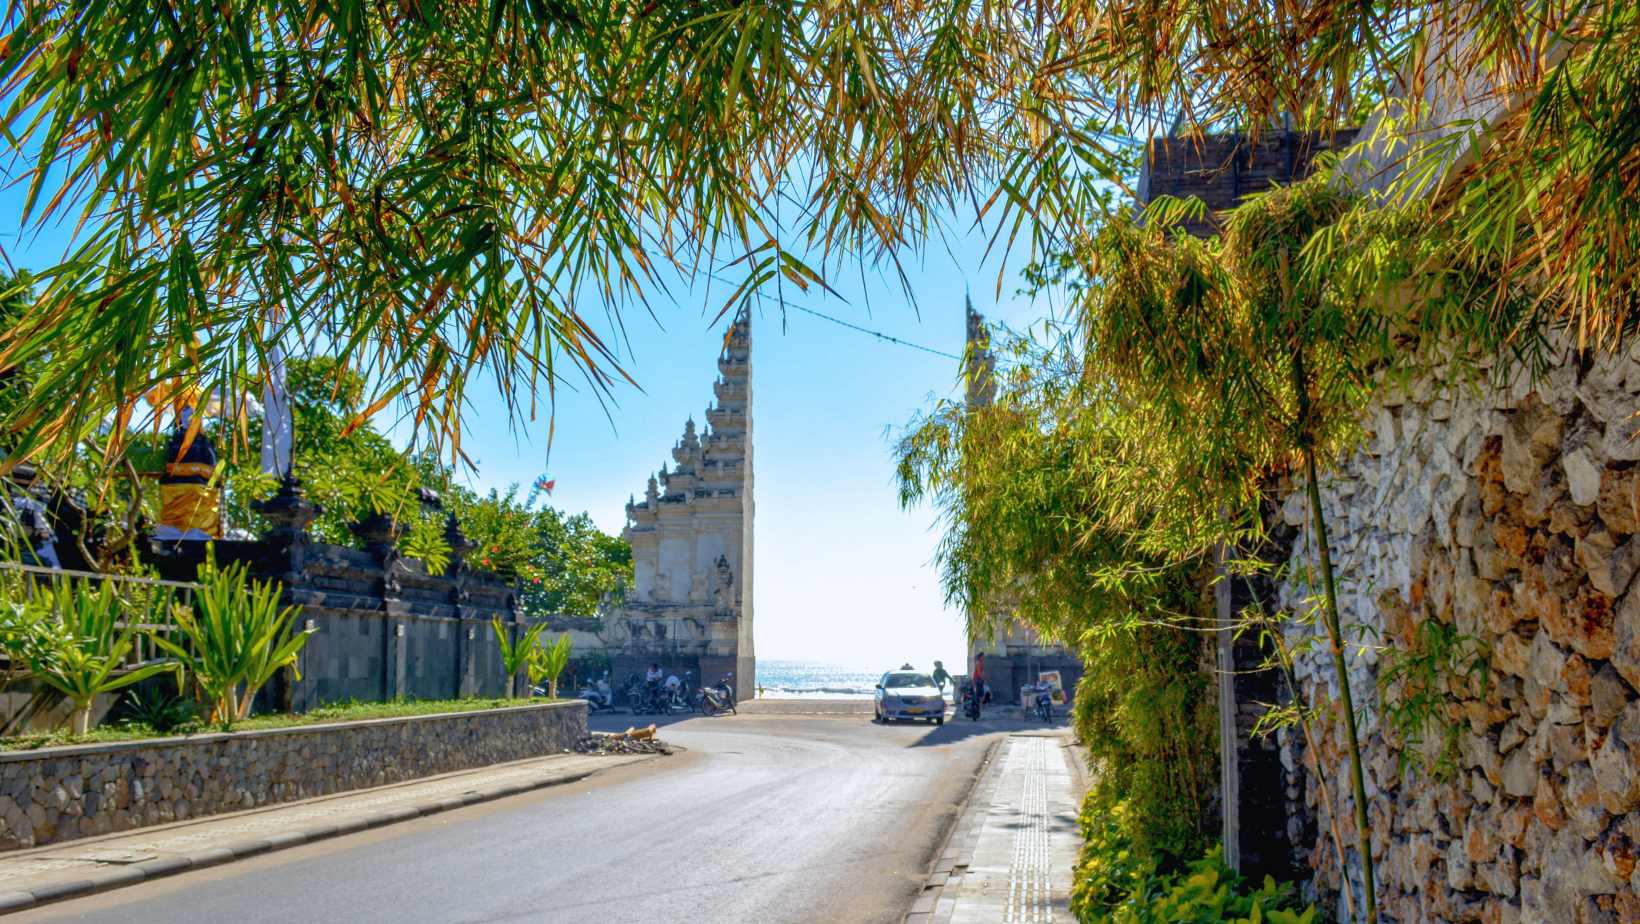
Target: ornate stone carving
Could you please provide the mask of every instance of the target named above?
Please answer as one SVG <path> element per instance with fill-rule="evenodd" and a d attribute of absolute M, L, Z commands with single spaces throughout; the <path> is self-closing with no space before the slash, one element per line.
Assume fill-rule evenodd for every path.
<path fill-rule="evenodd" d="M 306 492 L 300 479 L 292 473 L 286 475 L 282 481 L 280 489 L 271 499 L 251 501 L 251 508 L 269 522 L 270 539 L 274 539 L 274 534 L 280 534 L 281 538 L 295 538 L 295 534 L 305 535 L 306 527 L 325 512 L 324 506 L 307 501 Z"/>
<path fill-rule="evenodd" d="M 734 611 L 733 572 L 726 556 L 719 556 L 716 565 L 716 586 L 713 592 L 715 608 L 714 614 L 720 616 L 732 616 Z"/>
<path fill-rule="evenodd" d="M 396 557 L 396 549 L 398 541 L 409 532 L 409 525 L 397 522 L 392 515 L 384 513 L 374 513 L 369 516 L 348 523 L 348 530 L 364 541 L 366 551 L 378 556 L 385 564 Z"/>

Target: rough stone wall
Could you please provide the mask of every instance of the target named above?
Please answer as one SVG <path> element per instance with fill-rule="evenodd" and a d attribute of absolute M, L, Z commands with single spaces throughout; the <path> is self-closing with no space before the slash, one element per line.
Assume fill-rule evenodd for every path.
<path fill-rule="evenodd" d="M 565 751 L 586 734 L 586 705 L 580 701 L 493 710 L 107 744 L 83 745 L 0 753 L 0 849 L 31 846 L 382 785 Z"/>
<path fill-rule="evenodd" d="M 1476 392 L 1417 383 L 1367 410 L 1372 439 L 1323 484 L 1329 531 L 1339 566 L 1342 621 L 1364 644 L 1349 645 L 1350 676 L 1358 705 L 1364 703 L 1367 789 L 1383 921 L 1509 924 L 1640 921 L 1635 859 L 1640 823 L 1640 591 L 1631 587 L 1640 556 L 1640 441 L 1634 440 L 1640 367 L 1630 356 L 1583 363 L 1564 357 L 1536 382 L 1518 370 L 1508 384 L 1486 369 Z M 1459 693 L 1458 773 L 1449 779 L 1401 768 L 1372 691 L 1388 647 L 1410 648 L 1419 624 L 1433 620 L 1485 643 L 1485 690 L 1473 684 Z M 1338 890 L 1341 875 L 1320 782 L 1328 786 L 1350 843 L 1353 814 L 1342 725 L 1323 720 L 1312 749 L 1297 728 L 1281 733 L 1294 847 L 1315 871 L 1321 892 Z M 1287 497 L 1282 518 L 1301 530 L 1279 598 L 1296 615 L 1309 609 L 1302 570 L 1317 563 L 1302 492 Z M 1297 685 L 1316 704 L 1336 703 L 1338 693 L 1326 647 L 1319 644 L 1296 664 Z M 1296 619 L 1287 631 L 1294 644 L 1321 628 Z M 1360 856 L 1347 848 L 1348 874 L 1359 894 Z M 1313 759 L 1323 769 L 1321 782 L 1306 768 Z"/>

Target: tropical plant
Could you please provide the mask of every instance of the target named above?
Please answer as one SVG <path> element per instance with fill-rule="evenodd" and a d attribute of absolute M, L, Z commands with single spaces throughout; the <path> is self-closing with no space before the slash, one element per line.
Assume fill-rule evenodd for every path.
<path fill-rule="evenodd" d="M 128 662 L 141 624 L 151 613 L 126 612 L 110 581 L 93 591 L 87 582 L 75 582 L 25 605 L 27 611 L 20 630 L 26 634 L 22 646 L 35 677 L 66 696 L 71 702 L 70 726 L 73 735 L 88 732 L 91 701 L 98 695 L 113 692 L 175 667 L 166 659 L 133 664 Z M 164 611 L 164 597 L 153 597 L 155 609 Z M 118 626 L 123 615 L 125 627 Z"/>
<path fill-rule="evenodd" d="M 492 624 L 495 636 L 507 674 L 506 697 L 511 698 L 516 695 L 516 687 L 519 676 L 526 666 L 531 665 L 533 653 L 538 647 L 539 636 L 545 628 L 545 624 L 541 623 L 525 628 L 521 628 L 519 637 L 516 642 L 512 641 L 506 625 L 497 617 Z"/>
<path fill-rule="evenodd" d="M 539 685 L 544 679 L 549 685 L 548 697 L 557 699 L 558 680 L 570 660 L 573 648 L 573 642 L 570 635 L 567 631 L 552 645 L 539 644 L 530 652 L 529 675 L 532 687 Z"/>
<path fill-rule="evenodd" d="M 161 690 L 153 690 L 146 697 L 139 691 L 133 691 L 127 699 L 124 706 L 128 721 L 146 725 L 156 733 L 163 735 L 191 728 L 197 723 L 200 717 L 199 703 L 184 695 L 167 693 Z"/>
<path fill-rule="evenodd" d="M 280 584 L 248 580 L 248 564 L 238 563 L 219 568 L 213 560 L 201 565 L 194 612 L 176 611 L 177 637 L 155 634 L 154 643 L 172 655 L 198 686 L 211 710 L 208 720 L 228 730 L 236 719 L 248 718 L 254 695 L 277 671 L 288 666 L 294 670 L 298 656 L 311 630 L 289 632 L 300 607 L 279 608 Z"/>

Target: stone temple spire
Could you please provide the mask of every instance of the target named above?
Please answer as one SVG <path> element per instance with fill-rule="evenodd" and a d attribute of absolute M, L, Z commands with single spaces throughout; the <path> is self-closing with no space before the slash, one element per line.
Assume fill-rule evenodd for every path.
<path fill-rule="evenodd" d="M 984 317 L 973 309 L 971 298 L 967 298 L 966 306 L 967 332 L 964 360 L 964 377 L 966 388 L 966 402 L 970 407 L 989 406 L 992 402 L 996 392 L 995 371 L 995 358 L 990 349 L 990 335 L 984 323 Z"/>
<path fill-rule="evenodd" d="M 654 663 L 679 676 L 693 670 L 696 682 L 713 683 L 732 673 L 732 684 L 742 699 L 755 690 L 755 661 L 753 651 L 753 473 L 750 316 L 744 309 L 729 327 L 720 354 L 712 404 L 705 410 L 705 426 L 698 429 L 692 418 L 685 425 L 683 437 L 673 444 L 671 472 L 663 468 L 659 491 L 653 478 L 644 503 L 627 505 L 629 522 L 623 534 L 633 548 L 634 581 L 623 610 L 614 619 L 615 671 L 619 676 Z"/>

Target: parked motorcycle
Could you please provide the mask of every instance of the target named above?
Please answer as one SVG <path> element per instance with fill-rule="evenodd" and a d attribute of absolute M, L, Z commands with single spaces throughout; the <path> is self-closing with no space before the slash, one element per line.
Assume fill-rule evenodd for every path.
<path fill-rule="evenodd" d="M 701 710 L 704 715 L 711 716 L 727 712 L 738 714 L 736 706 L 734 692 L 727 677 L 733 677 L 731 672 L 715 686 L 702 688 L 700 692 L 701 696 Z"/>
<path fill-rule="evenodd" d="M 594 683 L 584 684 L 577 694 L 577 698 L 587 701 L 589 713 L 595 713 L 601 710 L 613 713 L 615 709 L 615 700 L 608 683 L 609 672 L 605 671 L 604 676 Z"/>
<path fill-rule="evenodd" d="M 632 672 L 623 680 L 614 697 L 614 703 L 618 706 L 629 709 L 635 715 L 640 714 L 646 699 L 645 683 L 642 675 L 637 672 Z"/>
<path fill-rule="evenodd" d="M 692 671 L 686 671 L 683 681 L 680 685 L 670 690 L 673 704 L 677 711 L 700 712 L 700 698 L 696 689 L 692 684 Z"/>

